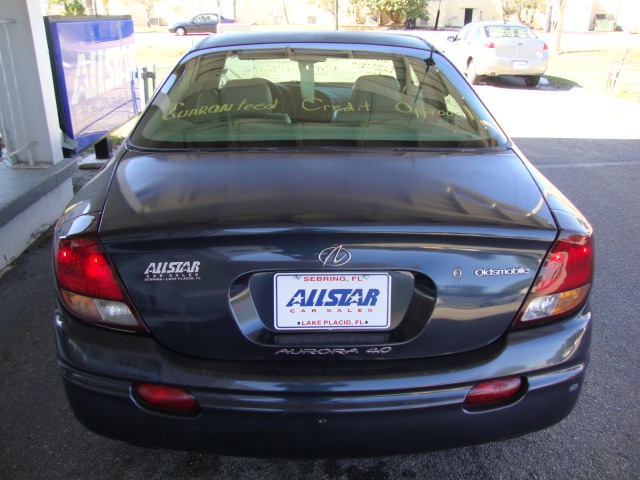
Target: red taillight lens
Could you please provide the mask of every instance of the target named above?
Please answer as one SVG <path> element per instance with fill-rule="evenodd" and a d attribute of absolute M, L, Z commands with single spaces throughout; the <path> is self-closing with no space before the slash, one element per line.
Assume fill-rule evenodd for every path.
<path fill-rule="evenodd" d="M 56 270 L 59 286 L 64 289 L 71 292 L 101 299 L 123 301 L 123 294 L 116 280 L 108 258 L 99 243 L 95 240 L 88 238 L 60 239 L 56 262 Z"/>
<path fill-rule="evenodd" d="M 593 241 L 591 235 L 579 235 L 575 234 L 558 240 L 547 255 L 535 281 L 534 286 L 527 297 L 514 323 L 513 327 L 522 327 L 548 321 L 576 311 L 586 303 L 590 292 L 592 282 L 594 266 L 594 256 Z"/>
<path fill-rule="evenodd" d="M 548 46 L 545 42 L 543 46 L 543 51 L 548 51 Z"/>
<path fill-rule="evenodd" d="M 579 235 L 572 235 L 565 239 L 557 241 L 553 249 L 548 255 L 545 263 L 538 276 L 534 292 L 538 295 L 544 295 L 574 289 L 590 283 L 593 275 L 593 249 L 591 237 L 587 237 Z"/>
<path fill-rule="evenodd" d="M 499 379 L 481 383 L 471 388 L 464 400 L 464 407 L 474 409 L 500 406 L 511 402 L 520 397 L 525 389 L 525 381 L 520 377 L 511 377 L 509 378 Z"/>
<path fill-rule="evenodd" d="M 163 411 L 171 414 L 194 415 L 198 413 L 200 409 L 198 402 L 192 394 L 185 389 L 163 385 L 147 384 L 140 384 L 133 387 L 134 394 L 137 400 L 146 407 L 153 410 Z"/>
<path fill-rule="evenodd" d="M 145 326 L 138 320 L 128 297 L 121 287 L 115 270 L 107 254 L 92 232 L 82 236 L 62 238 L 57 242 L 54 252 L 54 266 L 61 303 L 75 316 L 87 322 L 121 330 L 143 333 L 149 332 Z"/>
<path fill-rule="evenodd" d="M 485 49 L 486 48 L 493 49 L 495 48 L 495 44 L 494 42 L 491 42 L 484 44 Z"/>

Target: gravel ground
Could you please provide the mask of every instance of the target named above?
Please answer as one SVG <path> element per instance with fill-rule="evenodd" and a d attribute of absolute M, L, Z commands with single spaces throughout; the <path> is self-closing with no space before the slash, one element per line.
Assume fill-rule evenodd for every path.
<path fill-rule="evenodd" d="M 72 178 L 73 188 L 74 193 L 78 192 L 99 170 L 98 168 L 93 168 L 91 169 L 78 169 L 74 174 Z"/>

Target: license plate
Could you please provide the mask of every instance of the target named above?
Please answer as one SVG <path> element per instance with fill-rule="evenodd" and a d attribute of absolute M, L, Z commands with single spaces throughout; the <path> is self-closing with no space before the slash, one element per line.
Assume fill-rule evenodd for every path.
<path fill-rule="evenodd" d="M 527 69 L 528 67 L 528 61 L 513 61 L 512 64 L 513 69 Z"/>
<path fill-rule="evenodd" d="M 324 274 L 314 273 L 276 274 L 274 278 L 274 300 L 275 328 L 279 330 L 359 330 L 384 329 L 390 327 L 391 276 L 386 273 L 349 273 Z"/>

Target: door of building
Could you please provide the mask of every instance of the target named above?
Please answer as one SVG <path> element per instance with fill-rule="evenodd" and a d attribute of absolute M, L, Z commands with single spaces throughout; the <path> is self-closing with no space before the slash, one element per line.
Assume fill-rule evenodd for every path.
<path fill-rule="evenodd" d="M 465 25 L 473 21 L 473 8 L 466 8 L 465 10 L 464 21 L 464 25 Z"/>

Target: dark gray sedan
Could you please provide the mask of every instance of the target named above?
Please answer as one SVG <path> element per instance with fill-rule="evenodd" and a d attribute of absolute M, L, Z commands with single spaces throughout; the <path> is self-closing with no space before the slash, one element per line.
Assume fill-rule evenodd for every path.
<path fill-rule="evenodd" d="M 457 68 L 422 39 L 401 35 L 319 32 L 311 33 L 242 34 L 206 38 L 185 55 L 154 96 L 126 142 L 104 169 L 78 194 L 55 226 L 54 259 L 58 304 L 55 321 L 59 365 L 69 402 L 79 421 L 96 433 L 139 445 L 232 454 L 318 457 L 385 454 L 457 447 L 519 436 L 558 423 L 570 413 L 578 399 L 588 362 L 591 333 L 590 295 L 594 261 L 592 228 L 576 208 L 515 149 Z"/>
<path fill-rule="evenodd" d="M 217 33 L 219 23 L 234 23 L 235 19 L 222 16 L 216 13 L 203 13 L 195 16 L 189 20 L 185 21 L 177 22 L 171 25 L 168 30 L 172 33 L 181 36 L 194 33 Z"/>

